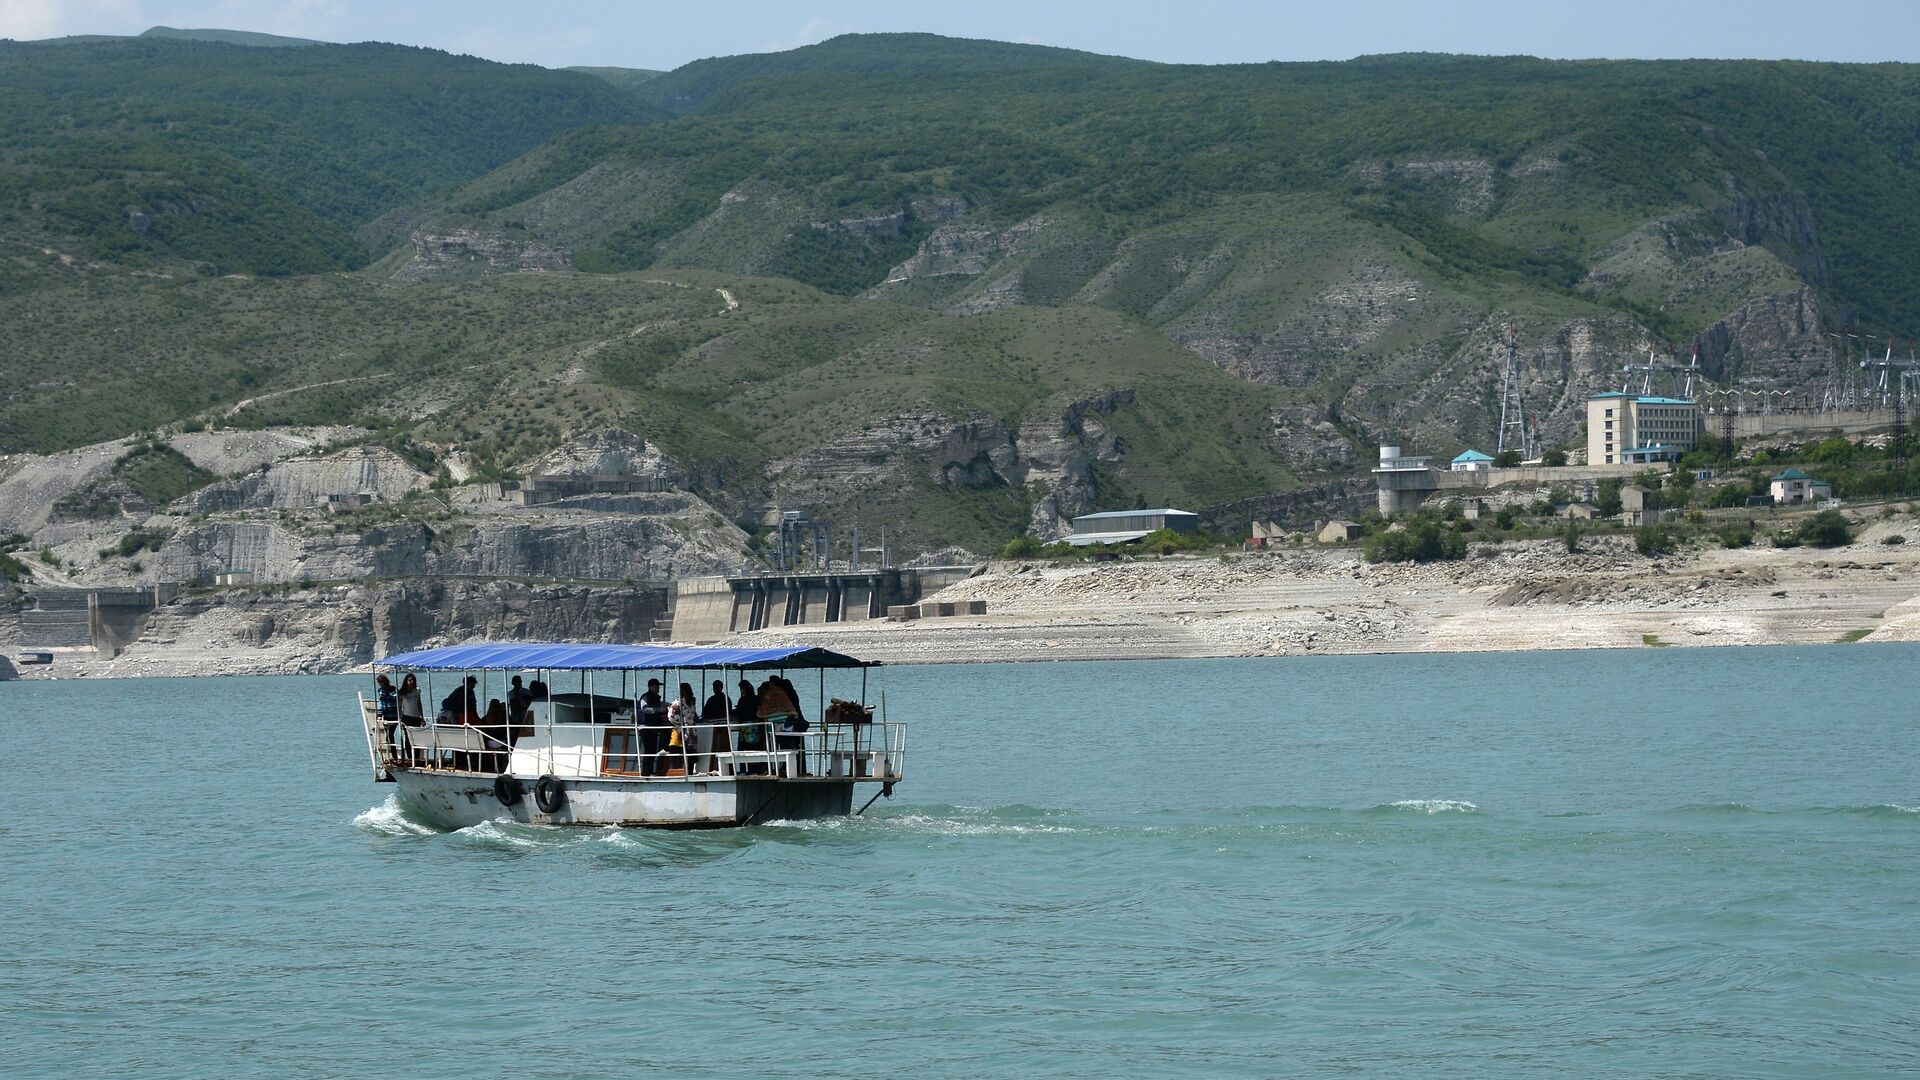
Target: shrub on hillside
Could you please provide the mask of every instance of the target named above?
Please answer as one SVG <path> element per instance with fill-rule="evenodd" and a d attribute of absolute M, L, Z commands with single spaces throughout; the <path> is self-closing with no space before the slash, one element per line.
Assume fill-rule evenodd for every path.
<path fill-rule="evenodd" d="M 1467 552 L 1466 538 L 1459 533 L 1443 529 L 1439 523 L 1430 519 L 1420 518 L 1408 523 L 1404 529 L 1379 533 L 1367 538 L 1362 555 L 1369 562 L 1417 562 L 1450 561 L 1464 558 Z"/>
<path fill-rule="evenodd" d="M 1677 549 L 1677 540 L 1669 528 L 1660 524 L 1649 524 L 1637 528 L 1634 535 L 1635 548 L 1641 554 L 1649 557 L 1670 553 Z"/>
<path fill-rule="evenodd" d="M 1715 532 L 1715 537 L 1723 548 L 1732 549 L 1749 547 L 1753 540 L 1753 532 L 1750 522 L 1744 527 L 1738 524 L 1728 524 L 1720 526 Z"/>
<path fill-rule="evenodd" d="M 1568 459 L 1567 453 L 1562 450 L 1550 450 L 1543 455 L 1542 464 L 1548 467 L 1563 467 L 1567 465 Z"/>
<path fill-rule="evenodd" d="M 1814 547 L 1838 547 L 1853 542 L 1852 529 L 1846 517 L 1838 511 L 1829 510 L 1817 513 L 1802 521 L 1793 535 L 1796 543 Z"/>
<path fill-rule="evenodd" d="M 998 554 L 1001 559 L 1014 559 L 1035 557 L 1041 553 L 1043 546 L 1037 538 L 1029 535 L 1023 535 L 1010 541 L 1001 548 Z"/>

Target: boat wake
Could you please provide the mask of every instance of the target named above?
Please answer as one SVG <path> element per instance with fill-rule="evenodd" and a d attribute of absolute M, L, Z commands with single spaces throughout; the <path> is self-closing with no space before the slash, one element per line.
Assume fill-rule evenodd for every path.
<path fill-rule="evenodd" d="M 1469 801 L 1442 799 L 1410 799 L 1396 801 L 1368 808 L 1368 812 L 1375 814 L 1398 812 L 1419 812 L 1430 816 L 1445 813 L 1478 814 L 1480 811 L 1477 805 Z"/>
<path fill-rule="evenodd" d="M 394 795 L 389 795 L 382 803 L 359 814 L 351 821 L 354 827 L 371 834 L 390 836 L 424 836 L 437 835 L 442 831 L 409 816 Z"/>
<path fill-rule="evenodd" d="M 872 834 L 902 832 L 947 836 L 1012 836 L 1046 834 L 1072 834 L 1087 831 L 1085 826 L 1065 820 L 1072 816 L 1070 812 L 1014 804 L 995 808 L 935 805 L 896 807 L 858 817 L 768 821 L 767 827 L 817 832 L 852 831 Z"/>

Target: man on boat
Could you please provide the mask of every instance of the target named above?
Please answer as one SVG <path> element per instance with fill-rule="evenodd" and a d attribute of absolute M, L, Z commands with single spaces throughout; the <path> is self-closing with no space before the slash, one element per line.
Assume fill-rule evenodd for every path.
<path fill-rule="evenodd" d="M 442 701 L 441 708 L 446 723 L 475 725 L 479 718 L 476 694 L 474 688 L 478 681 L 477 677 L 468 676 L 465 680 L 463 687 L 457 687 Z"/>
<path fill-rule="evenodd" d="M 521 676 L 516 675 L 511 678 L 511 684 L 506 701 L 510 723 L 516 727 L 521 726 L 525 720 L 534 698 L 533 694 L 523 686 Z"/>
<path fill-rule="evenodd" d="M 645 693 L 641 694 L 638 721 L 640 729 L 642 760 L 642 775 L 656 775 L 662 770 L 657 756 L 667 748 L 669 730 L 665 722 L 666 708 L 660 692 L 661 684 L 657 678 L 649 678 Z"/>

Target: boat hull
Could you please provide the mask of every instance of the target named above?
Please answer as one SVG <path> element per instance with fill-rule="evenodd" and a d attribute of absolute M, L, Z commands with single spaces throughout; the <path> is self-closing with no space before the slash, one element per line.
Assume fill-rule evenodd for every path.
<path fill-rule="evenodd" d="M 495 795 L 495 776 L 475 773 L 397 768 L 390 770 L 400 804 L 410 812 L 441 827 L 456 829 L 502 819 L 534 824 L 668 828 L 721 828 L 779 820 L 794 820 L 847 815 L 853 810 L 853 779 L 720 777 L 643 780 L 611 778 L 565 778 L 563 803 L 550 815 L 536 805 L 533 780 L 523 780 L 525 795 L 513 806 L 503 805 Z"/>

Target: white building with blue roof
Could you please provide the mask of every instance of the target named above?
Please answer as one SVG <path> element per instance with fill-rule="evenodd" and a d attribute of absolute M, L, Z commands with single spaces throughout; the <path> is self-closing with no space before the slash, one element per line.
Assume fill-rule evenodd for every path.
<path fill-rule="evenodd" d="M 1494 458 L 1476 450 L 1469 449 L 1453 459 L 1450 464 L 1450 471 L 1457 472 L 1486 471 L 1492 469 Z"/>

